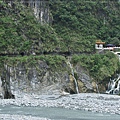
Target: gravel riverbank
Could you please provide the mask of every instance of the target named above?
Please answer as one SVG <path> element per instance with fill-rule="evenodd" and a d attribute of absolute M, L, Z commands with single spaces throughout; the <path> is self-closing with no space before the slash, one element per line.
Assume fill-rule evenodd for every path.
<path fill-rule="evenodd" d="M 25 94 L 19 93 L 21 94 L 16 94 L 16 99 L 10 99 L 3 100 L 5 99 L 0 99 L 0 105 L 4 106 L 8 105 L 23 106 L 29 106 L 36 107 L 34 106 L 47 107 L 58 107 L 70 109 L 76 110 L 74 109 L 81 110 L 90 111 L 94 112 L 105 113 L 116 114 L 120 114 L 120 96 L 114 95 L 101 94 L 89 93 L 83 93 L 71 95 L 62 96 L 60 95 L 39 95 L 31 94 L 33 95 Z M 40 119 L 35 118 L 31 120 L 42 120 Z M 41 119 L 44 120 L 48 120 L 46 119 Z M 25 120 L 27 119 L 22 119 Z M 5 120 L 7 120 L 6 118 Z M 20 120 L 22 120 L 21 118 Z"/>

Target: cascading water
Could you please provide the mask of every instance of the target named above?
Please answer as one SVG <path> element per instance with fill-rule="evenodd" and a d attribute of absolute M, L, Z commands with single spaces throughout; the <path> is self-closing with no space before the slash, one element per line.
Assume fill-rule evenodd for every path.
<path fill-rule="evenodd" d="M 74 74 L 74 71 L 71 63 L 70 62 L 69 58 L 67 62 L 67 63 L 69 66 L 71 70 L 71 73 L 73 77 L 75 84 L 76 92 L 78 95 L 79 91 L 78 88 L 78 84 Z"/>
<path fill-rule="evenodd" d="M 36 87 L 37 79 L 36 70 L 34 70 L 33 73 L 33 77 L 31 81 L 31 85 L 34 90 Z"/>
<path fill-rule="evenodd" d="M 117 79 L 115 79 L 111 80 L 111 78 L 108 84 L 108 90 L 105 92 L 108 94 L 119 94 L 120 92 L 120 76 L 119 74 Z M 117 87 L 116 88 L 116 86 L 117 86 Z"/>
<path fill-rule="evenodd" d="M 117 86 L 118 87 L 114 89 L 113 94 L 119 94 L 120 90 L 120 81 L 119 79 Z"/>

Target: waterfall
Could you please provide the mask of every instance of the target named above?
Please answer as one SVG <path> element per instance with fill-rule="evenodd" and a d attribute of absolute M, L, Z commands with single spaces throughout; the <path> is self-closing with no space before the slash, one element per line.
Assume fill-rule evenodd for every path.
<path fill-rule="evenodd" d="M 111 80 L 111 78 L 108 84 L 108 90 L 105 92 L 108 94 L 119 94 L 120 92 L 120 76 L 119 74 L 117 79 L 115 79 Z M 116 86 L 117 86 L 117 87 L 116 88 Z"/>
<path fill-rule="evenodd" d="M 69 58 L 67 62 L 67 63 L 69 66 L 71 70 L 71 73 L 73 77 L 75 84 L 76 92 L 78 95 L 79 91 L 78 88 L 78 84 L 74 74 L 74 71 L 71 63 L 70 62 Z"/>
<path fill-rule="evenodd" d="M 119 79 L 117 86 L 118 87 L 114 89 L 113 94 L 119 94 L 120 90 L 120 81 Z"/>
<path fill-rule="evenodd" d="M 33 73 L 33 77 L 31 81 L 31 85 L 33 90 L 36 88 L 37 78 L 36 70 L 34 69 Z"/>

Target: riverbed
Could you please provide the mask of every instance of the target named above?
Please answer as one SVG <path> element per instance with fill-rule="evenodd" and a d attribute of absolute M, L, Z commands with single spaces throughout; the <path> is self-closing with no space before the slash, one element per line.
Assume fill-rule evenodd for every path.
<path fill-rule="evenodd" d="M 120 96 L 114 95 L 103 94 L 87 93 L 83 93 L 71 95 L 42 95 L 17 93 L 16 95 L 16 99 L 5 100 L 1 99 L 0 100 L 0 119 L 7 120 L 107 120 L 105 119 L 114 120 L 119 120 L 120 118 Z"/>

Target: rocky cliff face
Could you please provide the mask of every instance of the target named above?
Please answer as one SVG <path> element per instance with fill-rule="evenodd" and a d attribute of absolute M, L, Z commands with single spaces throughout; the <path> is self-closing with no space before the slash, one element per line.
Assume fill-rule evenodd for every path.
<path fill-rule="evenodd" d="M 52 22 L 52 16 L 50 14 L 49 5 L 49 1 L 45 0 L 19 0 L 19 3 L 21 3 L 26 6 L 31 8 L 32 9 L 34 14 L 38 21 L 42 24 L 46 24 L 47 23 L 48 24 Z M 5 0 L 5 2 L 7 2 L 9 6 L 14 6 L 14 4 L 15 0 Z"/>
<path fill-rule="evenodd" d="M 49 1 L 43 0 L 21 0 L 21 1 L 23 4 L 32 8 L 34 12 L 35 16 L 40 22 L 44 24 L 45 23 L 50 23 L 52 20 L 52 16 L 51 18 L 50 14 L 49 10 L 50 12 L 49 7 Z"/>
<path fill-rule="evenodd" d="M 57 71 L 51 71 L 51 69 L 47 64 L 47 63 L 43 61 L 39 61 L 36 66 L 27 66 L 23 63 L 18 65 L 18 66 L 13 69 L 12 67 L 11 72 L 12 74 L 11 79 L 11 83 L 13 90 L 21 90 L 25 92 L 34 92 L 41 93 L 52 94 L 50 93 L 54 90 L 58 90 L 62 88 L 62 84 L 66 84 L 66 80 L 65 76 L 67 76 L 68 75 L 63 72 L 60 72 L 56 70 Z"/>
<path fill-rule="evenodd" d="M 7 76 L 5 79 L 7 86 L 8 91 L 12 91 L 10 92 L 14 93 L 14 91 L 20 91 L 29 93 L 46 94 L 58 94 L 63 90 L 72 94 L 76 93 L 75 84 L 73 77 L 71 73 L 71 68 L 67 65 L 66 60 L 63 64 L 62 62 L 63 69 L 59 68 L 54 69 L 54 70 L 44 61 L 39 60 L 36 64 L 32 65 L 29 64 L 29 65 L 23 62 L 24 63 L 19 63 L 15 66 L 9 67 L 8 65 L 7 73 L 5 73 L 9 75 L 9 79 Z M 77 66 L 73 66 L 75 77 L 77 81 L 78 85 L 78 88 L 79 92 L 83 93 L 84 92 L 94 92 L 93 86 L 92 85 L 92 81 L 87 71 L 79 65 L 75 65 Z M 3 84 L 4 80 L 2 79 L 1 79 Z M 4 87 L 3 85 L 2 87 Z M 5 88 L 4 89 L 5 91 Z"/>

